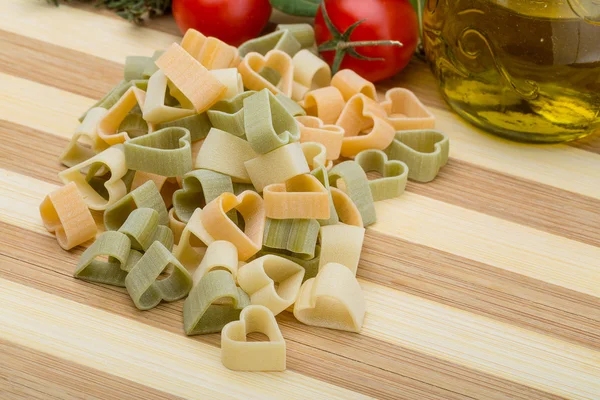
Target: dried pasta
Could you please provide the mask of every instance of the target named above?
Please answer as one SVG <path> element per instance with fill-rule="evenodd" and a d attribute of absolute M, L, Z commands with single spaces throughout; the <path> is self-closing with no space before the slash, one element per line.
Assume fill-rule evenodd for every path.
<path fill-rule="evenodd" d="M 123 225 L 119 228 L 119 232 L 127 235 L 131 242 L 131 248 L 135 250 L 145 251 L 156 241 L 161 242 L 167 249 L 171 250 L 174 243 L 174 237 L 172 232 L 167 226 L 158 225 L 159 215 L 156 210 L 149 208 L 138 208 L 130 213 Z"/>
<path fill-rule="evenodd" d="M 149 63 L 153 63 L 153 59 L 151 57 L 139 56 L 128 56 L 125 58 L 124 75 L 124 79 L 127 81 L 143 79 L 148 78 L 143 74 L 146 70 Z"/>
<path fill-rule="evenodd" d="M 295 54 L 292 59 L 293 63 L 294 79 L 294 83 L 291 98 L 296 101 L 302 100 L 308 91 L 324 87 L 329 85 L 331 81 L 331 70 L 328 64 L 319 57 L 308 50 L 304 49 Z"/>
<path fill-rule="evenodd" d="M 140 208 L 150 208 L 156 210 L 159 216 L 158 224 L 163 225 L 168 225 L 168 213 L 161 196 L 154 182 L 149 181 L 132 191 L 106 209 L 104 216 L 104 223 L 107 230 L 117 230 L 121 227 L 133 210 Z"/>
<path fill-rule="evenodd" d="M 182 232 L 174 255 L 189 272 L 193 273 L 199 265 L 205 255 L 207 247 L 216 240 L 206 231 L 201 218 L 202 210 L 197 208 Z"/>
<path fill-rule="evenodd" d="M 173 43 L 161 57 L 156 61 L 156 65 L 163 71 L 166 76 L 183 94 L 192 104 L 197 113 L 204 112 L 220 99 L 228 89 L 201 64 L 179 45 Z"/>
<path fill-rule="evenodd" d="M 274 94 L 282 93 L 287 96 L 291 97 L 293 85 L 293 65 L 291 57 L 283 51 L 277 50 L 271 50 L 264 56 L 258 53 L 254 52 L 247 54 L 238 66 L 238 70 L 242 76 L 245 87 L 251 90 L 259 91 L 266 88 Z M 269 68 L 277 72 L 281 78 L 276 86 L 259 74 L 263 68 Z"/>
<path fill-rule="evenodd" d="M 163 176 L 142 171 L 134 171 L 135 173 L 131 186 L 131 190 L 134 190 L 149 181 L 153 181 L 159 191 L 167 209 L 171 207 L 174 193 L 181 188 L 176 178 Z"/>
<path fill-rule="evenodd" d="M 168 302 L 178 300 L 186 296 L 192 288 L 192 278 L 188 272 L 162 243 L 155 241 L 131 269 L 125 278 L 125 286 L 136 307 L 141 310 L 147 310 L 156 306 L 163 300 Z M 162 272 L 166 272 L 168 276 L 160 280 L 156 280 Z"/>
<path fill-rule="evenodd" d="M 245 162 L 244 165 L 250 180 L 258 192 L 262 192 L 265 186 L 275 183 L 283 182 L 297 175 L 308 173 L 309 169 L 301 147 L 299 143 L 291 143 L 267 153 L 253 158 Z M 273 165 L 277 165 L 277 168 L 272 168 Z"/>
<path fill-rule="evenodd" d="M 251 183 L 251 178 L 245 164 L 248 161 L 256 159 L 257 155 L 247 141 L 219 129 L 212 128 L 204 142 L 196 159 L 195 169 L 207 169 L 227 175 L 231 176 L 234 181 L 245 183 Z"/>
<path fill-rule="evenodd" d="M 367 176 L 360 166 L 356 162 L 350 161 L 345 161 L 332 168 L 329 172 L 329 182 L 331 186 L 338 187 L 338 180 L 343 180 L 345 187 L 345 191 L 359 210 L 365 227 L 375 222 L 376 216 L 373 199 L 370 189 Z M 336 199 L 334 198 L 334 205 Z"/>
<path fill-rule="evenodd" d="M 238 68 L 225 68 L 223 69 L 216 69 L 210 71 L 212 75 L 224 85 L 228 88 L 222 98 L 223 99 L 231 99 L 240 94 L 244 91 L 244 88 L 242 78 L 237 69 Z"/>
<path fill-rule="evenodd" d="M 125 183 L 122 179 L 127 173 L 127 169 L 122 145 L 117 145 L 109 148 L 89 159 L 66 170 L 62 171 L 58 174 L 59 179 L 64 183 L 74 182 L 77 186 L 89 208 L 93 210 L 104 210 L 127 193 L 127 189 Z M 102 183 L 101 188 L 106 192 L 107 199 L 93 187 L 91 186 L 90 182 L 96 172 L 102 169 L 110 173 L 110 177 Z M 86 176 L 81 172 L 90 168 Z"/>
<path fill-rule="evenodd" d="M 264 154 L 276 149 L 289 143 L 299 141 L 300 135 L 298 124 L 294 118 L 276 98 L 272 93 L 265 89 L 248 97 L 243 100 L 244 115 L 244 126 L 247 139 L 250 145 L 257 154 Z"/>
<path fill-rule="evenodd" d="M 394 88 L 387 91 L 385 97 L 386 100 L 380 104 L 387 113 L 387 121 L 393 126 L 396 131 L 402 130 L 433 129 L 435 126 L 435 117 L 423 104 L 412 91 L 402 88 Z"/>
<path fill-rule="evenodd" d="M 212 126 L 207 113 L 201 113 L 168 122 L 161 123 L 156 125 L 154 129 L 159 130 L 169 127 L 179 127 L 187 129 L 190 131 L 191 140 L 193 143 L 205 138 L 208 134 Z"/>
<path fill-rule="evenodd" d="M 301 116 L 305 116 L 306 114 L 305 110 L 296 102 L 279 92 L 276 96 L 277 99 L 286 110 L 294 117 Z"/>
<path fill-rule="evenodd" d="M 194 286 L 184 303 L 183 310 L 184 330 L 187 335 L 207 334 L 220 332 L 227 323 L 238 320 L 241 311 L 251 303 L 245 292 L 236 286 L 234 278 L 227 271 L 213 270 L 204 275 Z M 228 304 L 222 304 L 218 301 L 224 299 L 229 300 Z"/>
<path fill-rule="evenodd" d="M 299 43 L 293 33 L 288 30 L 280 30 L 248 41 L 244 43 L 238 48 L 240 56 L 244 57 L 253 52 L 263 55 L 265 55 L 272 50 L 278 50 L 286 53 L 290 56 L 295 55 L 302 47 L 301 43 Z"/>
<path fill-rule="evenodd" d="M 312 172 L 311 170 L 311 175 L 315 176 L 328 192 L 329 200 L 330 217 L 326 219 L 318 219 L 319 224 L 322 226 L 336 224 L 340 221 L 339 220 L 335 206 L 333 202 L 332 195 L 330 189 L 328 174 L 328 170 L 323 166 L 315 168 Z"/>
<path fill-rule="evenodd" d="M 428 182 L 434 179 L 437 175 L 440 169 L 447 163 L 449 152 L 449 139 L 444 133 L 434 130 L 414 130 L 412 131 L 400 131 L 395 134 L 393 142 L 385 151 L 389 159 L 394 160 L 399 160 L 405 162 L 408 167 L 408 178 L 420 182 Z"/>
<path fill-rule="evenodd" d="M 174 207 L 178 216 L 183 222 L 188 222 L 196 208 L 201 208 L 224 192 L 229 192 L 233 193 L 233 185 L 230 176 L 213 171 L 200 169 L 191 171 L 184 176 L 182 183 L 184 188 L 175 192 L 173 196 Z"/>
<path fill-rule="evenodd" d="M 173 233 L 174 237 L 174 244 L 179 244 L 183 231 L 186 227 L 186 223 L 180 220 L 175 212 L 175 208 L 171 208 L 168 213 L 169 217 L 169 227 Z"/>
<path fill-rule="evenodd" d="M 97 231 L 96 223 L 75 183 L 72 182 L 48 194 L 39 206 L 40 214 L 45 227 L 50 233 L 55 233 L 58 243 L 63 249 L 68 250 L 89 240 L 95 238 Z"/>
<path fill-rule="evenodd" d="M 250 262 L 242 267 L 238 270 L 237 281 L 240 286 L 250 297 L 251 304 L 256 305 L 262 305 L 266 307 L 276 316 L 296 301 L 300 287 L 302 283 L 305 271 L 302 267 L 287 259 L 273 255 L 266 255 Z"/>
<path fill-rule="evenodd" d="M 73 277 L 88 281 L 124 287 L 127 271 L 123 270 L 128 258 L 130 250 L 130 240 L 125 234 L 114 231 L 109 231 L 102 234 L 98 238 L 91 246 L 86 249 L 80 258 Z M 101 258 L 107 256 L 107 261 Z"/>
<path fill-rule="evenodd" d="M 342 94 L 345 101 L 349 101 L 351 97 L 357 94 L 361 94 L 373 100 L 377 100 L 377 96 L 375 87 L 373 83 L 365 79 L 354 71 L 349 69 L 344 69 L 337 72 L 333 77 L 331 81 L 331 85 L 337 88 Z"/>
<path fill-rule="evenodd" d="M 316 219 L 273 219 L 267 218 L 263 238 L 263 250 L 280 254 L 284 254 L 303 259 L 309 260 L 315 257 L 315 251 L 320 225 Z"/>
<path fill-rule="evenodd" d="M 193 166 L 192 159 L 190 133 L 187 129 L 178 127 L 169 127 L 140 137 L 129 140 L 124 144 L 126 162 L 129 169 L 143 171 L 168 177 L 174 177 L 183 175 L 191 170 Z"/>
<path fill-rule="evenodd" d="M 300 144 L 310 170 L 323 166 L 327 169 L 331 169 L 333 165 L 333 160 L 327 160 L 327 150 L 323 144 L 316 142 L 305 142 Z"/>
<path fill-rule="evenodd" d="M 322 144 L 326 150 L 326 160 L 337 160 L 340 155 L 343 138 L 345 133 L 344 129 L 336 125 L 328 124 L 324 124 L 319 118 L 311 116 L 299 116 L 295 118 L 298 121 L 300 130 L 300 143 L 313 142 Z"/>
<path fill-rule="evenodd" d="M 408 166 L 404 162 L 393 160 L 389 160 L 386 154 L 382 150 L 364 150 L 356 156 L 355 161 L 362 167 L 365 172 L 375 171 L 382 175 L 382 177 L 374 180 L 369 180 L 369 185 L 374 201 L 379 201 L 400 196 L 404 192 L 406 185 L 409 172 Z"/>
<path fill-rule="evenodd" d="M 310 91 L 306 94 L 303 101 L 299 103 L 306 111 L 309 116 L 315 116 L 322 120 L 326 124 L 334 124 L 344 108 L 345 102 L 341 92 L 336 88 L 332 86 L 329 86 Z"/>
<path fill-rule="evenodd" d="M 157 70 L 149 79 L 148 84 L 148 88 L 146 93 L 145 102 L 142 108 L 143 112 L 143 118 L 148 122 L 154 124 L 169 122 L 190 116 L 195 114 L 195 110 L 186 108 L 176 107 L 165 105 L 165 99 L 168 79 L 162 70 Z"/>
<path fill-rule="evenodd" d="M 265 212 L 262 198 L 256 192 L 246 191 L 237 196 L 231 193 L 224 193 L 206 205 L 199 216 L 207 232 L 216 240 L 225 240 L 231 242 L 237 247 L 239 260 L 245 261 L 261 249 L 262 245 L 263 235 L 265 220 Z M 225 214 L 233 209 L 237 210 L 244 219 L 245 227 L 243 231 Z"/>
<path fill-rule="evenodd" d="M 346 266 L 355 276 L 357 270 L 362 248 L 365 232 L 365 228 L 344 224 L 324 226 L 320 228 L 319 237 L 321 248 L 321 253 L 319 265 L 320 269 L 329 263 L 333 262 Z"/>
<path fill-rule="evenodd" d="M 244 118 L 245 112 L 243 105 L 244 105 L 244 99 L 253 95 L 256 91 L 247 91 L 227 100 L 222 100 L 216 103 L 207 113 L 211 123 L 214 127 L 241 138 L 245 138 Z"/>
<path fill-rule="evenodd" d="M 310 24 L 304 23 L 297 24 L 280 24 L 276 26 L 276 31 L 289 31 L 296 39 L 300 44 L 302 49 L 311 48 L 315 46 L 315 37 L 314 28 Z"/>
<path fill-rule="evenodd" d="M 90 109 L 81 123 L 74 133 L 67 147 L 58 159 L 67 167 L 71 167 L 89 159 L 98 153 L 108 148 L 108 144 L 99 137 L 97 131 L 98 122 L 103 118 L 107 111 L 104 107 L 96 107 Z"/>
<path fill-rule="evenodd" d="M 300 322 L 309 325 L 360 333 L 366 309 L 365 299 L 359 284 L 351 270 L 345 266 L 337 263 L 328 263 L 322 267 L 316 277 L 305 281 L 301 288 L 300 293 L 294 307 L 294 315 Z"/>
<path fill-rule="evenodd" d="M 251 305 L 244 308 L 240 314 L 240 320 L 228 323 L 223 329 L 221 335 L 221 359 L 224 366 L 230 370 L 239 371 L 282 371 L 286 369 L 286 344 L 272 313 L 267 307 Z M 263 333 L 269 338 L 269 342 L 246 342 L 246 335 L 252 332 Z"/>
<path fill-rule="evenodd" d="M 292 219 L 296 218 L 311 219 L 327 219 L 330 217 L 329 196 L 327 191 L 317 178 L 310 174 L 303 174 L 292 178 L 280 184 L 272 184 L 264 188 L 264 205 L 266 217 L 274 219 Z"/>
<path fill-rule="evenodd" d="M 126 131 L 119 131 L 119 127 L 132 109 L 137 105 L 142 109 L 144 108 L 146 93 L 133 85 L 120 98 L 105 114 L 98 124 L 97 129 L 98 136 L 108 144 L 113 145 L 123 143 L 131 138 Z M 148 124 L 148 132 L 151 132 L 153 128 L 151 124 Z"/>
<path fill-rule="evenodd" d="M 334 187 L 330 187 L 330 193 L 339 221 L 345 224 L 361 227 L 365 226 L 363 222 L 362 216 L 359 210 L 348 194 L 339 189 Z"/>
<path fill-rule="evenodd" d="M 238 269 L 238 252 L 236 247 L 231 242 L 220 240 L 216 240 L 209 244 L 201 262 L 192 275 L 194 284 L 195 287 L 205 275 L 214 270 L 227 270 L 235 282 Z"/>

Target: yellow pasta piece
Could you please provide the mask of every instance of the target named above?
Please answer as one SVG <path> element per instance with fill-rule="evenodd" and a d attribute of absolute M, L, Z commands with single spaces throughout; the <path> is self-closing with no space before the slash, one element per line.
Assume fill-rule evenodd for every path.
<path fill-rule="evenodd" d="M 231 176 L 233 181 L 245 183 L 250 183 L 251 179 L 245 163 L 252 161 L 258 156 L 247 141 L 221 130 L 212 127 L 196 158 L 195 169 L 207 169 L 227 175 Z"/>
<path fill-rule="evenodd" d="M 332 160 L 327 161 L 327 150 L 323 144 L 316 142 L 305 142 L 300 144 L 301 145 L 305 158 L 311 171 L 318 167 L 323 166 L 328 170 L 332 168 L 333 164 Z"/>
<path fill-rule="evenodd" d="M 302 174 L 288 180 L 284 183 L 272 184 L 264 188 L 264 204 L 266 217 L 274 219 L 327 219 L 330 217 L 329 198 L 328 192 L 318 179 L 312 175 L 308 174 Z"/>
<path fill-rule="evenodd" d="M 189 53 L 193 57 L 198 60 L 201 51 L 207 38 L 207 37 L 198 31 L 194 29 L 188 29 L 185 34 L 181 42 L 181 47 Z"/>
<path fill-rule="evenodd" d="M 351 270 L 345 266 L 337 263 L 328 263 L 321 268 L 316 277 L 305 281 L 300 290 L 299 295 L 294 307 L 294 316 L 303 324 L 360 333 L 366 310 L 365 299 L 359 284 Z"/>
<path fill-rule="evenodd" d="M 143 118 L 148 122 L 154 124 L 169 122 L 193 115 L 196 112 L 192 109 L 173 107 L 165 105 L 165 100 L 167 85 L 167 78 L 163 71 L 158 70 L 148 79 L 148 86 L 146 94 L 145 103 L 143 107 Z"/>
<path fill-rule="evenodd" d="M 308 50 L 304 49 L 295 54 L 292 59 L 294 70 L 294 83 L 291 98 L 296 101 L 302 100 L 308 91 L 324 87 L 329 85 L 331 81 L 331 70 L 328 64 L 319 57 Z"/>
<path fill-rule="evenodd" d="M 416 96 L 412 91 L 402 88 L 394 88 L 387 91 L 385 96 L 386 100 L 380 103 L 386 112 L 388 117 L 388 122 L 393 126 L 396 131 L 403 130 L 432 129 L 435 127 L 435 117 Z"/>
<path fill-rule="evenodd" d="M 244 308 L 240 315 L 240 320 L 228 323 L 221 331 L 221 357 L 223 365 L 229 369 L 237 371 L 284 371 L 286 367 L 286 344 L 271 310 L 263 306 L 251 305 Z M 252 332 L 256 332 L 264 334 L 269 338 L 269 342 L 247 342 L 246 335 Z"/>
<path fill-rule="evenodd" d="M 171 208 L 169 211 L 169 227 L 172 231 L 174 236 L 174 243 L 177 244 L 179 243 L 184 229 L 185 229 L 186 225 L 183 221 L 181 221 L 175 212 L 175 208 Z"/>
<path fill-rule="evenodd" d="M 322 120 L 324 124 L 334 124 L 340 115 L 344 107 L 345 102 L 341 92 L 336 88 L 332 86 L 328 86 L 320 89 L 313 90 L 307 93 L 303 101 L 299 103 L 306 111 L 308 115 L 317 117 Z"/>
<path fill-rule="evenodd" d="M 134 190 L 146 182 L 150 180 L 154 182 L 159 191 L 167 209 L 171 207 L 174 192 L 181 188 L 181 187 L 176 178 L 172 178 L 142 171 L 136 171 L 132 182 L 130 190 Z"/>
<path fill-rule="evenodd" d="M 71 167 L 84 161 L 92 157 L 96 154 L 106 149 L 109 145 L 98 136 L 97 129 L 99 123 L 108 111 L 104 108 L 100 107 L 96 107 L 89 110 L 86 114 L 82 122 L 73 134 L 70 142 L 67 147 L 58 159 L 65 165 Z"/>
<path fill-rule="evenodd" d="M 263 200 L 257 193 L 249 190 L 243 192 L 237 196 L 227 191 L 206 205 L 200 214 L 200 218 L 207 232 L 216 240 L 225 240 L 234 244 L 238 250 L 238 257 L 240 261 L 245 261 L 256 253 L 261 249 L 262 245 L 265 221 L 265 212 Z M 234 209 L 237 210 L 244 219 L 244 232 L 227 216 L 227 212 Z"/>
<path fill-rule="evenodd" d="M 378 104 L 363 94 L 357 94 L 350 99 L 344 108 L 336 123 L 345 130 L 345 136 L 342 142 L 341 155 L 345 157 L 352 157 L 364 150 L 373 149 L 383 150 L 389 146 L 394 139 L 395 130 L 386 120 L 385 110 Z M 360 133 L 365 130 L 369 131 L 365 134 Z"/>
<path fill-rule="evenodd" d="M 100 138 L 110 145 L 123 143 L 130 138 L 127 132 L 119 132 L 119 127 L 125 118 L 133 108 L 137 105 L 143 110 L 144 108 L 146 93 L 132 85 L 108 111 L 98 123 L 97 131 Z M 153 126 L 148 123 L 148 132 L 152 132 Z"/>
<path fill-rule="evenodd" d="M 344 129 L 336 125 L 328 124 L 324 124 L 323 121 L 316 117 L 312 116 L 297 116 L 296 119 L 298 121 L 300 129 L 300 143 L 311 142 L 317 142 L 326 147 L 326 160 L 337 160 L 340 155 L 342 143 L 344 136 Z"/>
<path fill-rule="evenodd" d="M 58 174 L 59 179 L 64 183 L 74 182 L 82 195 L 85 202 L 90 209 L 102 211 L 121 198 L 128 192 L 125 184 L 122 179 L 128 171 L 126 167 L 123 145 L 117 145 L 109 148 L 89 159 L 66 170 L 62 171 Z M 92 167 L 108 171 L 110 175 L 109 179 L 104 182 L 103 186 L 106 192 L 108 198 L 105 198 L 90 185 L 90 180 L 81 171 L 88 168 L 92 169 Z"/>
<path fill-rule="evenodd" d="M 285 258 L 274 255 L 265 255 L 245 265 L 238 270 L 237 278 L 239 286 L 250 296 L 251 304 L 265 306 L 276 316 L 295 302 L 302 283 L 305 272 L 304 268 L 297 264 Z"/>
<path fill-rule="evenodd" d="M 220 99 L 228 89 L 201 64 L 186 51 L 174 42 L 161 57 L 155 63 L 191 103 L 198 113 L 204 112 Z"/>
<path fill-rule="evenodd" d="M 212 75 L 224 85 L 225 85 L 227 89 L 221 100 L 227 100 L 233 98 L 244 91 L 244 87 L 241 74 L 239 74 L 237 68 L 226 68 L 224 69 L 218 69 L 210 71 Z"/>
<path fill-rule="evenodd" d="M 322 226 L 319 233 L 321 249 L 321 254 L 319 264 L 319 269 L 322 269 L 327 263 L 334 262 L 343 265 L 349 269 L 355 276 L 358 267 L 366 228 L 343 224 L 334 225 Z"/>
<path fill-rule="evenodd" d="M 349 69 L 344 69 L 337 72 L 333 77 L 331 81 L 331 85 L 339 89 L 343 96 L 345 101 L 347 101 L 356 94 L 362 94 L 374 100 L 377 100 L 377 96 L 375 87 L 373 83 L 365 79 L 354 71 Z"/>
<path fill-rule="evenodd" d="M 174 254 L 181 264 L 191 273 L 196 270 L 205 254 L 207 247 L 216 240 L 207 232 L 202 221 L 202 210 L 198 207 L 181 233 L 179 242 Z"/>
<path fill-rule="evenodd" d="M 48 194 L 41 203 L 39 208 L 41 217 L 45 227 L 50 233 L 55 233 L 58 243 L 63 249 L 68 250 L 89 240 L 95 238 L 97 231 L 97 227 L 95 221 L 75 183 L 72 182 Z"/>
<path fill-rule="evenodd" d="M 238 255 L 237 248 L 231 243 L 227 241 L 218 240 L 209 244 L 204 256 L 200 264 L 193 274 L 193 284 L 194 286 L 209 272 L 213 270 L 222 269 L 229 271 L 235 282 L 238 270 Z"/>
<path fill-rule="evenodd" d="M 292 59 L 287 53 L 279 50 L 271 50 L 264 56 L 255 52 L 248 53 L 237 67 L 242 77 L 245 87 L 251 90 L 259 91 L 266 88 L 274 94 L 282 93 L 290 98 L 292 94 L 293 80 L 294 75 Z M 260 75 L 260 73 L 264 68 L 269 68 L 277 72 L 282 77 L 276 86 Z"/>
<path fill-rule="evenodd" d="M 202 46 L 196 58 L 203 66 L 209 70 L 213 70 L 222 69 L 230 67 L 238 56 L 237 49 L 214 37 L 207 37 Z"/>
<path fill-rule="evenodd" d="M 338 215 L 340 221 L 346 224 L 359 227 L 363 227 L 363 221 L 361 213 L 353 201 L 346 193 L 339 189 L 334 187 L 329 188 L 335 209 Z"/>
<path fill-rule="evenodd" d="M 247 173 L 253 185 L 258 192 L 262 192 L 265 187 L 271 184 L 283 182 L 298 175 L 307 173 L 310 171 L 301 147 L 299 143 L 290 143 L 290 144 L 280 147 L 268 153 L 259 156 L 245 162 L 244 163 Z"/>

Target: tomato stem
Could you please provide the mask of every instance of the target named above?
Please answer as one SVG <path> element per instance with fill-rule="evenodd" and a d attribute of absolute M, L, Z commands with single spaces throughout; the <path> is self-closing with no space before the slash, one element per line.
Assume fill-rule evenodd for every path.
<path fill-rule="evenodd" d="M 341 49 L 366 46 L 394 46 L 403 47 L 403 43 L 398 41 L 390 40 L 383 40 L 379 41 L 358 41 L 342 42 L 338 42 L 337 47 Z"/>

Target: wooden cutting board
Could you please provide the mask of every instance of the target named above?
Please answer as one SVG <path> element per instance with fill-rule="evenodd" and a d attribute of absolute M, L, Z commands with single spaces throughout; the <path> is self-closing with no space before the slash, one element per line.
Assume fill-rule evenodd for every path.
<path fill-rule="evenodd" d="M 288 370 L 283 373 L 233 373 L 220 365 L 219 334 L 187 338 L 182 331 L 182 302 L 163 304 L 147 313 L 136 310 L 125 290 L 73 280 L 72 271 L 83 248 L 63 252 L 41 225 L 37 206 L 47 193 L 59 186 L 57 158 L 77 124 L 77 117 L 121 78 L 125 55 L 148 55 L 180 38 L 169 17 L 140 28 L 91 7 L 47 6 L 44 0 L 2 0 L 0 7 L 0 399 L 69 399 L 94 398 L 127 399 L 216 398 L 348 399 L 372 397 L 390 399 L 600 399 L 600 138 L 568 145 L 536 146 L 512 143 L 484 134 L 453 115 L 439 96 L 432 76 L 425 64 L 415 60 L 397 79 L 380 85 L 381 92 L 392 86 L 410 87 L 438 117 L 438 127 L 451 137 L 451 160 L 431 184 L 410 183 L 403 197 L 377 203 L 378 223 L 368 229 L 358 276 L 367 300 L 367 315 L 361 335 L 304 326 L 286 312 L 277 318 L 288 346 Z"/>

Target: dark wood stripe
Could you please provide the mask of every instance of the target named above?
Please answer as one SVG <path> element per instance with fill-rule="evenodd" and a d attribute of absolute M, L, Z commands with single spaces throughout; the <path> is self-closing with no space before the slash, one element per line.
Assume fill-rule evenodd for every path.
<path fill-rule="evenodd" d="M 287 312 L 277 317 L 288 346 L 288 366 L 291 370 L 355 391 L 384 399 L 506 399 L 558 399 L 559 397 L 522 385 L 414 351 L 361 335 L 310 327 L 300 324 Z M 182 334 L 182 302 L 163 304 L 148 312 L 139 312 L 133 305 L 124 289 L 83 282 L 71 277 L 74 266 L 82 251 L 80 247 L 71 252 L 65 252 L 57 246 L 53 238 L 0 222 L 0 277 L 5 278 L 71 300 L 117 314 L 172 332 Z M 218 346 L 219 335 L 205 335 L 189 338 Z"/>
<path fill-rule="evenodd" d="M 117 376 L 38 351 L 4 340 L 0 340 L 0 397 L 7 399 L 45 400 L 50 399 L 72 400 L 85 398 L 90 399 L 112 399 L 116 400 L 135 399 L 175 400 L 181 398 L 137 383 Z"/>
<path fill-rule="evenodd" d="M 589 347 L 600 348 L 600 301 L 596 298 L 589 296 L 452 254 L 368 230 L 363 250 L 361 267 L 358 271 L 359 277 L 390 287 L 469 311 L 529 328 Z M 63 168 L 56 160 L 57 156 L 67 143 L 66 139 L 61 138 L 18 125 L 0 121 L 0 150 L 4 156 L 0 160 L 0 167 L 55 184 L 60 184 L 56 174 Z M 460 184 L 460 179 L 452 179 L 453 175 L 467 174 L 461 168 L 462 164 L 451 164 L 446 168 L 454 168 L 456 172 L 444 173 L 434 182 L 427 185 L 410 184 L 411 188 L 428 190 L 431 197 L 439 195 L 441 200 L 454 199 L 461 206 L 458 188 L 454 197 L 447 194 Z M 577 225 L 574 216 L 572 220 L 565 220 L 564 225 Z M 24 163 L 21 154 L 30 154 L 30 161 Z M 558 209 L 554 214 L 554 218 L 561 218 Z M 500 204 L 500 199 L 494 198 L 495 203 Z M 34 144 L 44 143 L 43 148 Z M 585 238 L 594 239 L 591 234 Z M 473 207 L 480 203 L 474 201 Z M 501 181 L 502 175 L 495 180 Z"/>
<path fill-rule="evenodd" d="M 100 98 L 122 79 L 123 71 L 123 66 L 117 63 L 46 42 L 40 41 L 9 32 L 0 30 L 0 72 L 8 74 L 67 91 L 94 99 Z"/>
<path fill-rule="evenodd" d="M 600 154 L 600 129 L 593 134 L 583 139 L 579 140 L 575 142 L 569 143 L 572 146 L 584 150 Z"/>

